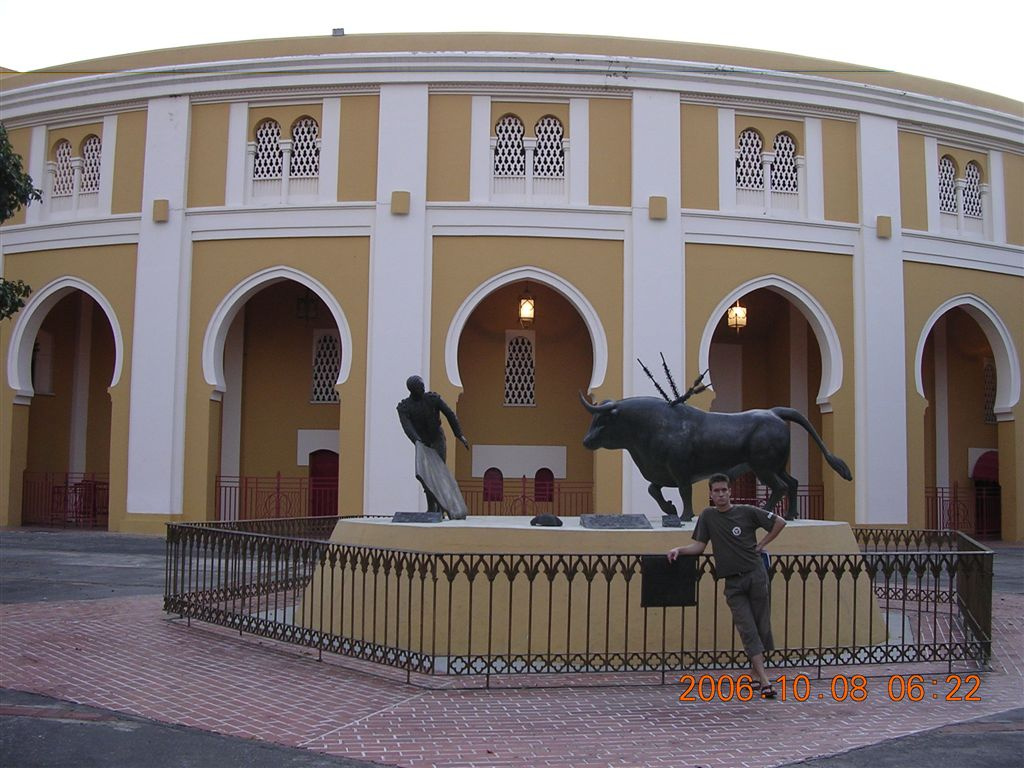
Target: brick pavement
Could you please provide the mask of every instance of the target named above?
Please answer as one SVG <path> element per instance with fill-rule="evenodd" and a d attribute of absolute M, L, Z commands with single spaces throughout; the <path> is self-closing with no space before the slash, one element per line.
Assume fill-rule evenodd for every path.
<path fill-rule="evenodd" d="M 946 665 L 871 667 L 865 703 L 833 701 L 828 689 L 831 676 L 865 671 L 852 668 L 825 669 L 820 681 L 808 670 L 813 683 L 809 701 L 677 702 L 680 685 L 658 685 L 659 675 L 567 677 L 556 680 L 567 687 L 550 687 L 551 678 L 530 678 L 531 688 L 472 689 L 465 682 L 431 678 L 425 688 L 406 684 L 404 674 L 326 655 L 320 664 L 314 652 L 164 616 L 159 596 L 131 597 L 81 602 L 0 605 L 0 686 L 211 731 L 410 768 L 441 766 L 448 768 L 535 766 L 613 767 L 666 766 L 772 766 L 876 743 L 884 740 L 1021 706 L 1024 670 L 1024 594 L 994 594 L 994 656 L 992 670 L 982 673 L 981 702 L 890 701 L 886 693 L 887 674 L 926 671 L 943 682 Z M 971 672 L 962 664 L 954 672 Z"/>

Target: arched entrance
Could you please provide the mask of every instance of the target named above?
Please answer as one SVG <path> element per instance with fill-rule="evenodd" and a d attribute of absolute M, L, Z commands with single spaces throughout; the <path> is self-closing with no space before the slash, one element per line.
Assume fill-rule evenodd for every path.
<path fill-rule="evenodd" d="M 749 409 L 787 406 L 804 413 L 820 435 L 823 431 L 821 406 L 828 407 L 829 399 L 838 389 L 842 374 L 841 354 L 831 321 L 812 297 L 790 281 L 768 277 L 743 285 L 723 300 L 706 328 L 700 352 L 701 370 L 708 370 L 715 394 L 710 410 L 722 412 L 736 412 Z M 824 481 L 829 468 L 803 428 L 791 424 L 790 474 L 799 481 L 797 518 L 824 519 Z M 770 493 L 750 474 L 737 479 L 733 497 L 750 502 L 763 502 Z M 730 323 L 730 309 L 738 307 L 741 311 L 733 314 L 743 318 Z"/>
<path fill-rule="evenodd" d="M 76 281 L 50 285 L 38 292 L 22 312 L 13 339 L 9 380 L 29 406 L 25 468 L 22 479 L 21 524 L 107 528 L 109 511 L 111 420 L 111 400 L 108 392 L 119 372 L 120 333 L 111 325 L 112 309 L 92 286 Z"/>
<path fill-rule="evenodd" d="M 471 514 L 501 514 L 530 515 L 548 512 L 569 517 L 592 512 L 593 505 L 594 455 L 580 444 L 591 417 L 578 403 L 578 392 L 591 389 L 595 373 L 594 328 L 565 293 L 544 280 L 544 275 L 534 271 L 492 286 L 452 326 L 458 329 L 455 360 L 449 360 L 449 377 L 454 369 L 464 388 L 456 409 L 462 428 L 472 441 L 472 454 L 456 451 L 456 474 Z M 517 314 L 522 297 L 532 298 L 536 314 L 532 323 L 522 322 Z M 501 478 L 501 499 L 495 497 L 495 478 Z"/>
<path fill-rule="evenodd" d="M 340 404 L 336 386 L 347 374 L 351 340 L 342 311 L 321 284 L 294 270 L 283 268 L 262 273 L 242 283 L 220 304 L 208 328 L 204 345 L 204 371 L 221 395 L 221 455 L 215 483 L 215 515 L 217 519 L 244 519 L 337 514 Z"/>

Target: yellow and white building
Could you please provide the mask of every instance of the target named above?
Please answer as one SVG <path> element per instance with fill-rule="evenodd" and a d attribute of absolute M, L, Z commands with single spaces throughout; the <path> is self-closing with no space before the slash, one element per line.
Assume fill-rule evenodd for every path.
<path fill-rule="evenodd" d="M 3 275 L 34 287 L 26 308 L 0 324 L 0 525 L 78 522 L 87 508 L 116 531 L 160 532 L 164 523 L 260 514 L 389 514 L 422 506 L 410 446 L 394 412 L 408 375 L 418 373 L 456 409 L 473 449 L 450 444 L 448 460 L 472 503 L 519 513 L 559 499 L 561 512 L 658 512 L 627 455 L 581 446 L 589 420 L 577 392 L 600 399 L 655 394 L 636 358 L 662 378 L 660 352 L 682 387 L 707 368 L 714 388 L 692 402 L 719 411 L 788 404 L 808 414 L 832 450 L 851 464 L 854 482 L 839 480 L 802 435 L 795 435 L 791 468 L 826 518 L 873 525 L 950 525 L 1024 541 L 1024 409 L 1020 399 L 1024 333 L 1024 119 L 1020 102 L 943 83 L 776 53 L 678 43 L 565 36 L 460 34 L 341 36 L 222 44 L 121 56 L 37 72 L 0 74 L 0 117 L 43 196 L 0 229 Z M 535 301 L 536 320 L 524 328 L 516 311 L 523 296 Z M 746 308 L 746 327 L 729 328 L 727 310 Z"/>

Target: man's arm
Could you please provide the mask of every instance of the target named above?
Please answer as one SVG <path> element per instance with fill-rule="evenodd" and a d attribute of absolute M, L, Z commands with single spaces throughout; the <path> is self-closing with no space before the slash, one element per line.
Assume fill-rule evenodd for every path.
<path fill-rule="evenodd" d="M 469 447 L 467 439 L 463 433 L 456 415 L 440 396 L 437 396 L 437 406 L 444 415 L 452 429 L 454 435 L 465 447 Z"/>
<path fill-rule="evenodd" d="M 786 521 L 780 516 L 776 514 L 774 524 L 772 528 L 758 543 L 756 549 L 758 553 L 762 552 L 767 545 L 778 536 L 786 525 Z"/>
<path fill-rule="evenodd" d="M 417 442 L 422 442 L 415 428 L 412 423 L 411 419 L 405 409 L 400 404 L 397 409 L 403 430 L 407 436 L 414 444 Z"/>
<path fill-rule="evenodd" d="M 695 540 L 688 544 L 671 549 L 667 555 L 669 562 L 674 562 L 679 556 L 700 555 L 705 549 L 708 543 Z"/>

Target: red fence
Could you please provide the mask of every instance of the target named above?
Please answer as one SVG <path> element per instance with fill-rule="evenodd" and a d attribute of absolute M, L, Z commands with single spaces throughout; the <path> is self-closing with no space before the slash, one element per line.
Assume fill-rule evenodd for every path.
<path fill-rule="evenodd" d="M 460 482 L 459 486 L 466 501 L 469 515 L 506 515 L 531 516 L 548 513 L 560 516 L 572 517 L 593 513 L 593 484 L 584 482 L 568 482 L 557 480 L 543 488 L 536 488 L 533 480 L 524 477 L 518 480 L 508 479 L 504 480 L 502 498 L 490 500 L 485 492 L 483 479 Z"/>
<path fill-rule="evenodd" d="M 824 520 L 824 487 L 820 485 L 800 485 L 797 492 L 797 507 L 795 519 Z M 770 495 L 770 491 L 766 488 L 762 490 L 737 488 L 731 502 L 762 506 L 766 503 Z M 786 515 L 788 511 L 788 498 L 784 497 L 774 511 L 780 514 Z M 695 514 L 703 506 L 695 501 Z"/>
<path fill-rule="evenodd" d="M 972 536 L 991 537 L 999 537 L 1001 530 L 1001 491 L 997 485 L 980 485 L 970 490 L 962 490 L 957 482 L 950 487 L 929 487 L 925 488 L 926 527 L 930 529 L 946 529 L 960 531 Z"/>
<path fill-rule="evenodd" d="M 109 475 L 105 473 L 44 473 L 27 471 L 23 474 L 22 525 L 94 527 L 106 527 L 108 521 L 109 499 Z"/>
<path fill-rule="evenodd" d="M 240 476 L 220 476 L 216 477 L 215 511 L 217 520 L 249 520 L 253 519 L 327 516 L 338 515 L 338 486 L 336 478 L 322 478 L 284 477 L 279 473 L 272 477 Z"/>

